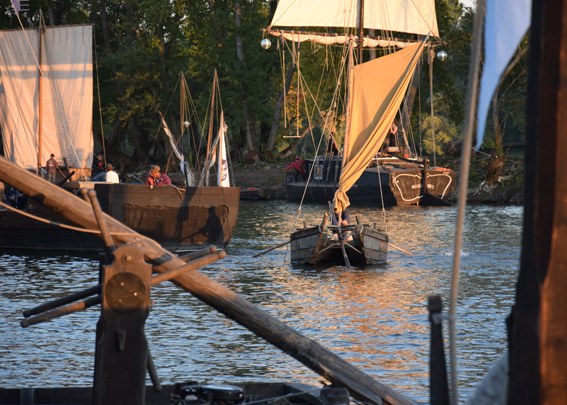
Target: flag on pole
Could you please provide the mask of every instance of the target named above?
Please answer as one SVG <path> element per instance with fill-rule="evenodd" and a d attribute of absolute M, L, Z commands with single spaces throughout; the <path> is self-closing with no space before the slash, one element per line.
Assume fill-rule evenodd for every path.
<path fill-rule="evenodd" d="M 478 125 L 476 151 L 482 146 L 489 106 L 502 74 L 514 54 L 531 23 L 531 14 L 532 0 L 487 0 L 486 13 L 486 20 L 484 37 L 485 49 L 485 59 L 480 86 L 480 90 L 478 110 Z"/>
<path fill-rule="evenodd" d="M 18 0 L 12 0 L 12 3 L 14 8 L 17 14 L 18 13 L 20 12 L 20 1 Z"/>
<path fill-rule="evenodd" d="M 229 178 L 227 156 L 225 135 L 226 137 L 227 126 L 224 120 L 223 112 L 221 112 L 221 117 L 219 133 L 219 158 L 218 181 L 218 186 L 223 187 L 230 187 Z"/>

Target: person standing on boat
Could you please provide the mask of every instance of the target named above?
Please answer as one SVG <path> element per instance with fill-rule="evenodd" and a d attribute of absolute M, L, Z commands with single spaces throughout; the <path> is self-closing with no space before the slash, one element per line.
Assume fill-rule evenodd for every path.
<path fill-rule="evenodd" d="M 165 174 L 160 172 L 160 166 L 154 165 L 150 170 L 148 177 L 145 184 L 148 185 L 157 186 L 168 185 L 172 185 L 171 179 Z"/>
<path fill-rule="evenodd" d="M 305 176 L 305 172 L 303 168 L 303 163 L 305 162 L 296 155 L 294 155 L 293 160 L 285 169 L 284 167 L 284 171 L 293 170 L 294 170 L 296 175 L 298 174 L 304 177 Z"/>
<path fill-rule="evenodd" d="M 337 156 L 339 153 L 339 149 L 333 133 L 331 132 L 329 136 L 327 147 L 327 154 L 331 156 Z"/>
<path fill-rule="evenodd" d="M 397 120 L 395 118 L 391 125 L 388 135 L 389 142 L 389 146 L 396 146 L 396 135 L 398 131 Z"/>
<path fill-rule="evenodd" d="M 120 182 L 118 174 L 113 170 L 114 168 L 114 166 L 113 165 L 109 163 L 106 167 L 107 169 L 106 178 L 106 182 L 114 183 L 118 183 Z"/>
<path fill-rule="evenodd" d="M 48 179 L 49 181 L 54 183 L 56 180 L 56 171 L 59 167 L 59 166 L 58 162 L 54 159 L 55 154 L 51 154 L 49 159 L 46 163 L 46 167 L 48 174 Z"/>

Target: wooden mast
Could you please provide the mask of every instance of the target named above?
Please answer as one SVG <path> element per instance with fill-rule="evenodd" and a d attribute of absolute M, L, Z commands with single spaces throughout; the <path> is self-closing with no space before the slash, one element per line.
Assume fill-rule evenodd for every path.
<path fill-rule="evenodd" d="M 206 163 L 205 171 L 206 181 L 205 186 L 209 186 L 209 157 L 210 152 L 211 142 L 213 127 L 214 109 L 215 95 L 217 79 L 217 72 L 215 68 L 214 73 L 214 77 L 213 82 L 211 102 L 210 117 L 209 123 L 208 138 L 206 156 L 205 165 Z"/>
<path fill-rule="evenodd" d="M 41 67 L 42 65 L 42 20 L 40 17 L 39 28 L 38 27 L 39 35 L 39 49 L 38 62 L 39 66 L 38 83 L 38 166 L 38 175 L 41 175 L 42 159 L 42 154 L 43 150 L 42 145 L 42 117 L 43 113 L 42 104 L 42 82 L 43 72 Z"/>
<path fill-rule="evenodd" d="M 359 6 L 358 37 L 358 62 L 360 65 L 363 61 L 363 41 L 364 19 L 364 0 L 359 0 Z"/>

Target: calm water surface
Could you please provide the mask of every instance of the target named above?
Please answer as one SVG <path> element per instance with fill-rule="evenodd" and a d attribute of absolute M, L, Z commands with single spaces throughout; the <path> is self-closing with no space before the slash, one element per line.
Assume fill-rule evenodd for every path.
<path fill-rule="evenodd" d="M 281 248 L 254 259 L 252 255 L 286 240 L 292 228 L 305 220 L 311 224 L 320 223 L 325 206 L 305 205 L 297 217 L 298 205 L 284 201 L 241 203 L 238 225 L 228 250 L 229 258 L 202 269 L 206 274 L 351 362 L 383 383 L 419 401 L 428 401 L 429 326 L 426 307 L 429 294 L 441 294 L 449 302 L 456 208 L 396 207 L 385 211 L 367 208 L 351 208 L 351 216 L 358 213 L 365 222 L 382 222 L 385 216 L 391 243 L 413 253 L 413 257 L 390 249 L 387 264 L 348 270 L 344 267 L 318 268 L 290 265 L 288 249 Z M 0 386 L 5 388 L 49 386 L 83 386 L 92 384 L 95 324 L 98 318 L 98 307 L 25 329 L 19 326 L 22 310 L 94 285 L 97 280 L 97 256 L 50 253 L 5 252 L 0 254 Z M 206 381 L 292 381 L 318 384 L 321 378 L 298 362 L 170 283 L 163 283 L 151 290 L 155 306 L 147 321 L 146 333 L 161 381 L 166 384 L 189 380 Z M 466 399 L 478 382 L 505 349 L 505 318 L 511 309 L 519 264 L 523 207 L 474 206 L 467 208 L 458 309 L 459 370 L 461 398 Z"/>

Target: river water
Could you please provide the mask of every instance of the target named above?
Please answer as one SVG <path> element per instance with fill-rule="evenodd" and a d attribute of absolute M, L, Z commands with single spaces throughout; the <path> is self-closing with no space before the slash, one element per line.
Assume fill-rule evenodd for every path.
<path fill-rule="evenodd" d="M 298 218 L 298 204 L 281 201 L 241 202 L 238 224 L 229 247 L 227 258 L 204 268 L 203 272 L 339 355 L 385 384 L 418 401 L 428 401 L 429 324 L 427 318 L 427 296 L 439 293 L 447 305 L 449 301 L 456 214 L 456 208 L 395 207 L 385 210 L 370 208 L 351 208 L 351 217 L 358 213 L 363 222 L 386 222 L 391 243 L 415 255 L 410 256 L 396 250 L 389 250 L 387 264 L 357 268 L 293 266 L 289 263 L 289 250 L 281 248 L 254 259 L 252 255 L 286 240 L 292 228 L 300 226 L 304 218 L 310 225 L 321 222 L 325 206 L 304 205 Z M 99 307 L 24 329 L 19 326 L 22 310 L 94 285 L 98 279 L 96 254 L 4 252 L 0 256 L 0 386 L 5 388 L 26 387 L 84 386 L 92 384 L 94 336 Z M 170 283 L 162 283 L 151 290 L 154 306 L 146 324 L 146 333 L 161 383 L 183 382 L 188 380 L 228 382 L 247 381 L 286 381 L 318 384 L 321 378 L 301 364 Z M 457 326 L 460 397 L 465 400 L 485 373 L 506 349 L 505 319 L 512 305 L 519 264 L 523 207 L 472 206 L 467 208 L 462 257 Z M 447 323 L 443 333 L 447 341 Z"/>

